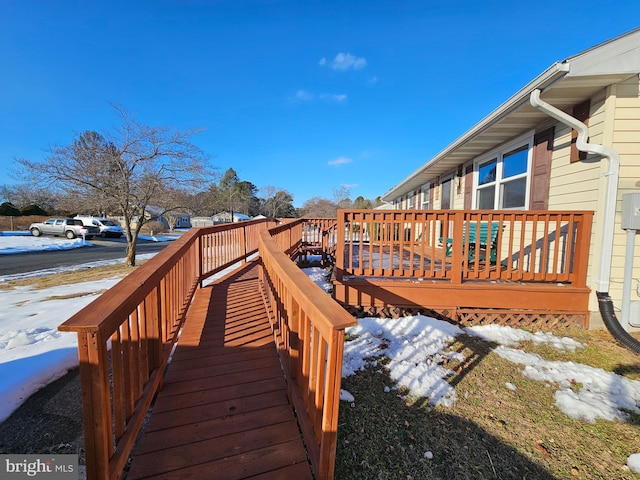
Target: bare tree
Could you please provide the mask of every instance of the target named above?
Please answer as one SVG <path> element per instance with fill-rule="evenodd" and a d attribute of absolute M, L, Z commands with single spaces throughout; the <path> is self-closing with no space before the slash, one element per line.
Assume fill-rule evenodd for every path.
<path fill-rule="evenodd" d="M 338 207 L 344 209 L 348 208 L 352 208 L 352 202 L 350 199 L 350 188 L 342 184 L 339 188 L 334 188 L 332 191 L 333 196 L 333 200 Z"/>
<path fill-rule="evenodd" d="M 35 162 L 24 159 L 19 160 L 24 178 L 42 185 L 57 189 L 63 193 L 82 196 L 92 208 L 105 209 L 121 217 L 128 244 L 126 265 L 135 265 L 137 239 L 143 225 L 150 219 L 147 208 L 158 204 L 166 191 L 178 184 L 186 188 L 205 184 L 210 173 L 203 152 L 189 140 L 200 131 L 194 129 L 180 130 L 165 126 L 155 127 L 139 124 L 123 107 L 113 106 L 121 124 L 112 132 L 103 134 L 92 131 L 86 131 L 76 137 L 71 145 L 54 147 L 49 150 L 49 156 L 42 162 Z"/>
<path fill-rule="evenodd" d="M 59 200 L 56 195 L 47 189 L 38 188 L 30 183 L 11 185 L 4 185 L 0 186 L 0 197 L 10 202 L 20 209 L 32 205 L 37 205 L 47 212 L 52 212 L 58 209 Z"/>
<path fill-rule="evenodd" d="M 313 197 L 304 203 L 301 210 L 304 217 L 309 218 L 335 218 L 337 214 L 338 205 L 330 200 L 319 197 Z"/>
<path fill-rule="evenodd" d="M 285 190 L 279 190 L 273 186 L 269 185 L 262 188 L 263 196 L 261 210 L 264 215 L 270 218 L 276 218 L 283 217 L 290 218 L 295 217 L 296 212 L 292 202 L 293 202 L 293 196 Z"/>

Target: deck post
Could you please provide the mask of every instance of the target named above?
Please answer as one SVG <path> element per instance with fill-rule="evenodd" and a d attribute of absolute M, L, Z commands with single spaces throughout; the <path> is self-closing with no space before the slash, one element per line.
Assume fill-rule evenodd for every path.
<path fill-rule="evenodd" d="M 240 236 L 241 234 L 240 243 L 242 250 L 241 256 L 242 258 L 242 264 L 246 264 L 247 262 L 247 238 L 245 226 L 243 224 L 243 226 L 240 230 Z"/>
<path fill-rule="evenodd" d="M 453 248 L 451 254 L 452 263 L 451 278 L 451 284 L 461 284 L 463 276 L 463 260 L 465 253 L 463 248 Z M 452 213 L 453 221 L 453 244 L 456 246 L 463 247 L 463 234 L 465 218 L 465 211 L 456 211 Z"/>
<path fill-rule="evenodd" d="M 201 289 L 203 286 L 203 275 L 204 271 L 203 269 L 204 257 L 204 253 L 203 236 L 199 235 L 197 238 L 197 245 L 198 255 L 197 259 L 198 267 L 198 273 L 199 285 Z"/>
<path fill-rule="evenodd" d="M 335 265 L 335 279 L 340 282 L 342 281 L 344 273 L 345 251 L 345 217 L 346 213 L 343 211 L 337 211 L 337 239 Z"/>
<path fill-rule="evenodd" d="M 340 329 L 332 331 L 332 337 L 328 346 L 328 350 L 326 372 L 325 397 L 322 422 L 322 428 L 320 446 L 320 454 L 318 470 L 318 475 L 321 480 L 334 480 L 337 440 L 338 418 L 339 410 L 341 377 L 342 373 L 344 334 L 344 330 Z"/>
<path fill-rule="evenodd" d="M 107 368 L 107 359 L 105 348 L 101 348 L 100 334 L 96 332 L 86 333 L 78 332 L 78 347 L 81 383 L 83 387 L 83 408 L 85 435 L 85 446 L 87 478 L 102 480 L 110 479 L 109 470 L 109 462 L 114 450 L 111 428 L 111 408 L 109 402 L 109 386 Z"/>
<path fill-rule="evenodd" d="M 579 287 L 586 287 L 586 283 L 588 263 L 588 255 L 590 243 L 593 218 L 593 212 L 586 212 L 582 218 L 577 221 L 576 242 L 573 261 L 575 266 L 574 277 L 575 285 Z"/>

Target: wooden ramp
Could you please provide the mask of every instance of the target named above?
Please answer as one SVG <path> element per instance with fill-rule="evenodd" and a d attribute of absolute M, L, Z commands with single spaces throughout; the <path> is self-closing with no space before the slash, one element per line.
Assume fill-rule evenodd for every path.
<path fill-rule="evenodd" d="M 286 384 L 258 283 L 258 266 L 252 262 L 233 275 L 198 291 L 188 314 L 184 329 L 147 425 L 133 452 L 133 460 L 126 479 L 189 479 L 218 480 L 245 479 L 261 480 L 272 479 L 301 480 L 313 478 L 293 410 L 288 401 Z"/>

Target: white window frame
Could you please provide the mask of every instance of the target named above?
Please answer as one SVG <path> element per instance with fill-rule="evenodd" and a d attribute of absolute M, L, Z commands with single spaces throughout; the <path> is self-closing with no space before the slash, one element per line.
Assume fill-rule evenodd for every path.
<path fill-rule="evenodd" d="M 406 209 L 409 210 L 413 209 L 414 207 L 414 196 L 413 192 L 411 192 L 407 194 L 406 201 Z"/>
<path fill-rule="evenodd" d="M 421 209 L 424 210 L 429 210 L 430 206 L 430 202 L 431 188 L 430 183 L 427 183 L 422 186 L 420 190 L 422 198 L 421 201 Z"/>
<path fill-rule="evenodd" d="M 495 187 L 493 209 L 498 210 L 516 210 L 520 209 L 529 210 L 530 187 L 531 183 L 534 131 L 531 131 L 490 151 L 475 159 L 473 166 L 474 168 L 472 205 L 474 209 L 478 209 L 478 190 L 482 188 L 479 185 L 480 166 L 491 160 L 496 159 L 496 180 L 492 182 Z M 525 187 L 525 205 L 521 207 L 512 207 L 508 208 L 500 207 L 501 184 L 506 183 L 502 177 L 503 169 L 503 159 L 504 155 L 524 146 L 527 146 L 527 164 L 526 171 L 521 174 L 509 177 L 506 181 L 511 181 L 520 178 L 526 178 Z"/>

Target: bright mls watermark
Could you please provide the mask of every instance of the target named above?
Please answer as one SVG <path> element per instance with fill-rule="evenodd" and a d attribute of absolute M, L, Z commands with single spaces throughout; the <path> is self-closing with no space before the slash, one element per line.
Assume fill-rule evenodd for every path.
<path fill-rule="evenodd" d="M 34 454 L 24 455 L 12 454 L 10 455 L 0 455 L 0 479 L 5 480 L 33 479 L 62 480 L 78 480 L 78 455 L 40 455 Z"/>

